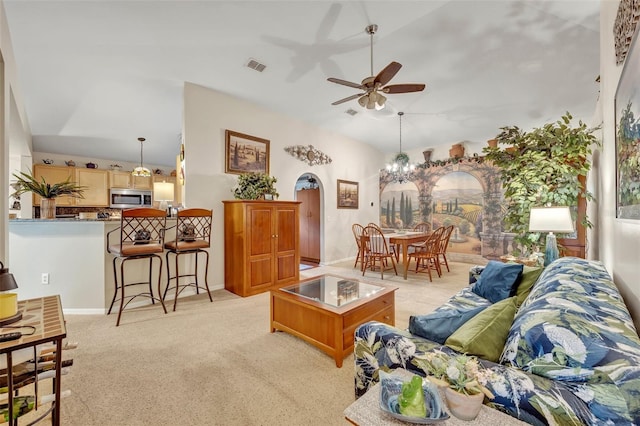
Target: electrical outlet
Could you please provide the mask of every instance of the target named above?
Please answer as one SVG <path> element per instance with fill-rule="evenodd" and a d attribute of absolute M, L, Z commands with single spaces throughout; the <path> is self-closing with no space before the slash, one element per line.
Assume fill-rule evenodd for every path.
<path fill-rule="evenodd" d="M 41 278 L 41 283 L 44 285 L 48 285 L 49 283 L 49 273 L 42 273 Z"/>

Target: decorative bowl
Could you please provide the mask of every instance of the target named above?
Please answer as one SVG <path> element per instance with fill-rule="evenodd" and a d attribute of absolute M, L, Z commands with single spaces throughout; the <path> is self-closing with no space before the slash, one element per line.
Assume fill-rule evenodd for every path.
<path fill-rule="evenodd" d="M 402 385 L 407 379 L 391 375 L 383 371 L 380 371 L 381 384 L 380 407 L 384 412 L 397 419 L 406 422 L 418 424 L 430 424 L 440 422 L 449 418 L 449 414 L 445 411 L 443 402 L 436 385 L 430 382 L 423 383 L 423 391 L 427 413 L 425 417 L 414 417 L 402 415 L 399 410 L 398 398 L 401 393 Z"/>

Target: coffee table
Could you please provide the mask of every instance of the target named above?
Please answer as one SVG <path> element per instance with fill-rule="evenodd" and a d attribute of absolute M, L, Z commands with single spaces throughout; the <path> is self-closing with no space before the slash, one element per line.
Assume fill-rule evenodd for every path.
<path fill-rule="evenodd" d="M 356 279 L 327 274 L 303 280 L 296 284 L 270 290 L 270 332 L 281 330 L 298 337 L 315 346 L 333 357 L 338 368 L 342 366 L 344 357 L 352 353 L 354 344 L 354 331 L 361 324 L 374 320 L 395 326 L 395 287 L 370 284 Z"/>

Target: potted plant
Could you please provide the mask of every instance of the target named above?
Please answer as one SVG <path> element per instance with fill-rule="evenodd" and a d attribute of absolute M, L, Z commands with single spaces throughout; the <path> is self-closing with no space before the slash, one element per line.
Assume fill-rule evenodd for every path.
<path fill-rule="evenodd" d="M 244 173 L 239 175 L 237 185 L 233 191 L 235 199 L 239 199 L 250 200 L 265 199 L 265 196 L 269 196 L 273 199 L 278 197 L 279 195 L 274 185 L 277 181 L 277 179 L 264 173 Z"/>
<path fill-rule="evenodd" d="M 13 198 L 27 192 L 31 192 L 41 197 L 40 206 L 40 218 L 47 219 L 55 218 L 55 199 L 59 196 L 68 196 L 76 198 L 84 198 L 83 194 L 85 187 L 80 186 L 68 179 L 62 182 L 51 184 L 46 182 L 43 177 L 40 181 L 30 174 L 22 172 L 12 175 L 16 178 L 15 191 L 12 195 Z"/>
<path fill-rule="evenodd" d="M 530 207 L 547 205 L 576 206 L 579 199 L 583 197 L 589 202 L 594 197 L 579 180 L 579 176 L 586 176 L 590 168 L 589 158 L 593 147 L 600 145 L 593 133 L 599 128 L 589 128 L 581 120 L 576 128 L 571 126 L 572 115 L 567 112 L 559 121 L 546 124 L 529 132 L 524 132 L 516 126 L 501 127 L 501 134 L 496 136 L 499 145 L 506 145 L 506 150 L 499 147 L 486 147 L 482 149 L 487 159 L 500 169 L 504 196 L 508 204 L 508 208 L 504 215 L 506 230 L 515 234 L 514 240 L 521 248 L 514 251 L 519 255 L 526 255 L 540 244 L 540 233 L 528 233 Z M 582 226 L 591 227 L 591 223 L 585 215 Z"/>
<path fill-rule="evenodd" d="M 416 365 L 427 373 L 427 379 L 439 386 L 444 388 L 445 397 L 451 413 L 462 420 L 473 420 L 479 413 L 485 396 L 492 400 L 494 396 L 485 386 L 493 373 L 489 370 L 483 368 L 475 357 L 462 354 L 450 355 L 440 350 L 436 350 L 415 356 Z"/>

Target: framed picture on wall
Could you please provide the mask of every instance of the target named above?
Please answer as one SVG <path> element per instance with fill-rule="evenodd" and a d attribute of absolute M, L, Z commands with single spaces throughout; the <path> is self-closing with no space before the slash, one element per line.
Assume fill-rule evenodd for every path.
<path fill-rule="evenodd" d="M 237 132 L 229 130 L 225 130 L 225 172 L 231 174 L 254 173 L 262 173 L 269 174 L 269 140 Z"/>
<path fill-rule="evenodd" d="M 618 85 L 615 96 L 616 144 L 616 217 L 624 219 L 633 219 L 640 220 L 640 169 L 637 164 L 640 159 L 640 47 L 637 32 L 630 47 Z"/>
<path fill-rule="evenodd" d="M 343 180 L 337 180 L 337 208 L 343 208 L 358 209 L 359 192 L 358 191 L 358 182 L 349 181 Z"/>

